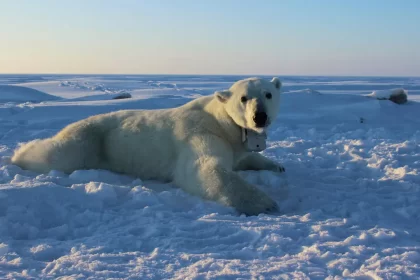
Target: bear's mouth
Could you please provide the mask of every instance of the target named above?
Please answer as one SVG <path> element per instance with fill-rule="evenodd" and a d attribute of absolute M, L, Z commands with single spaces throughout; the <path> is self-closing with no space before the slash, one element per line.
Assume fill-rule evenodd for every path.
<path fill-rule="evenodd" d="M 263 126 L 259 126 L 256 124 L 255 123 L 247 128 L 244 129 L 247 129 L 252 130 L 259 134 L 261 134 L 265 132 L 271 123 L 270 120 L 267 120 Z"/>

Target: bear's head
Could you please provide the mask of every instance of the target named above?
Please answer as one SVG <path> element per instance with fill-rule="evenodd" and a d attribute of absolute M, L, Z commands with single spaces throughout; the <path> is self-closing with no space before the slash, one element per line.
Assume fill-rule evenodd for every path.
<path fill-rule="evenodd" d="M 223 104 L 228 114 L 234 121 L 237 125 L 243 128 L 252 130 L 258 133 L 262 133 L 277 116 L 280 104 L 280 93 L 281 83 L 278 78 L 274 78 L 270 81 L 258 78 L 248 78 L 234 83 L 229 90 L 219 91 L 215 93 L 216 98 Z"/>

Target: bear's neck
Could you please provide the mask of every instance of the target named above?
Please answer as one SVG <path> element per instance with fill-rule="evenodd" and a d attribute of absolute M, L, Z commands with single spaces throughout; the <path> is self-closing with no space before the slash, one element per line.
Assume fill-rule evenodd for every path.
<path fill-rule="evenodd" d="M 234 147 L 242 147 L 242 128 L 235 123 L 234 121 L 226 111 L 224 106 L 220 106 L 220 102 L 215 97 L 206 107 L 207 111 L 212 114 L 219 124 L 225 137 Z"/>

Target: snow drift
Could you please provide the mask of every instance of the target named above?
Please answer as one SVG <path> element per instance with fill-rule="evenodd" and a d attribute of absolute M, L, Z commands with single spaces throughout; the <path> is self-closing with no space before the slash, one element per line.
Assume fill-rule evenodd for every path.
<path fill-rule="evenodd" d="M 9 85 L 0 85 L 0 102 L 38 102 L 56 100 L 60 99 L 59 97 L 48 94 L 31 88 L 19 86 Z"/>

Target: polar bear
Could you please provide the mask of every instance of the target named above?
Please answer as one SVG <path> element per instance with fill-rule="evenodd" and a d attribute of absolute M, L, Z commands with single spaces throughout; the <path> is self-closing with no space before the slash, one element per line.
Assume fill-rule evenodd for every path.
<path fill-rule="evenodd" d="M 281 81 L 276 77 L 270 81 L 258 78 L 249 78 L 235 82 L 228 90 L 218 91 L 213 95 L 198 98 L 178 108 L 159 110 L 124 110 L 90 117 L 67 126 L 52 138 L 35 140 L 18 147 L 12 158 L 12 162 L 22 168 L 44 173 L 54 169 L 69 173 L 79 169 L 105 169 L 138 177 L 142 179 L 154 179 L 168 182 L 172 181 L 175 185 L 192 194 L 236 208 L 239 212 L 252 215 L 274 211 L 278 208 L 274 200 L 263 192 L 240 177 L 235 171 L 242 170 L 270 170 L 276 172 L 284 172 L 284 167 L 250 150 L 245 144 L 246 134 L 263 135 L 271 122 L 275 120 L 279 110 Z"/>

